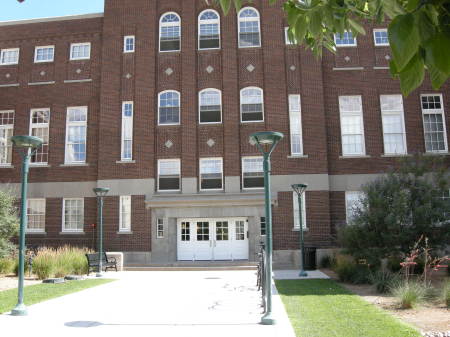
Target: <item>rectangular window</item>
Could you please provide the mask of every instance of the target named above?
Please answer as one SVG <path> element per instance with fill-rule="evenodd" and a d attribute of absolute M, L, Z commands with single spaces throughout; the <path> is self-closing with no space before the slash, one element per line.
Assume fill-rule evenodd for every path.
<path fill-rule="evenodd" d="M 63 199 L 63 225 L 62 232 L 84 232 L 84 199 Z"/>
<path fill-rule="evenodd" d="M 447 152 L 448 150 L 447 138 L 445 122 L 444 111 L 442 101 L 442 94 L 432 94 L 430 95 L 421 95 L 421 101 L 423 117 L 424 128 L 425 146 L 426 152 Z"/>
<path fill-rule="evenodd" d="M 121 161 L 131 161 L 133 153 L 133 124 L 134 106 L 133 102 L 123 102 L 122 107 L 122 133 L 121 156 Z"/>
<path fill-rule="evenodd" d="M 406 145 L 406 136 L 404 122 L 403 100 L 401 95 L 381 95 L 380 100 L 383 128 L 384 150 L 384 154 L 407 154 Z"/>
<path fill-rule="evenodd" d="M 131 230 L 131 196 L 120 196 L 120 212 L 119 231 L 122 232 L 130 232 Z"/>
<path fill-rule="evenodd" d="M 39 47 L 35 47 L 35 56 L 34 61 L 35 63 L 46 62 L 53 62 L 54 60 L 54 55 L 55 47 L 53 46 L 37 46 Z"/>
<path fill-rule="evenodd" d="M 354 219 L 354 218 L 358 211 L 362 206 L 362 202 L 361 202 L 364 196 L 363 192 L 357 191 L 346 191 L 345 193 L 346 215 L 346 220 L 347 224 L 351 224 Z"/>
<path fill-rule="evenodd" d="M 91 43 L 89 42 L 87 43 L 75 43 L 71 44 L 70 51 L 70 60 L 90 59 L 91 47 Z"/>
<path fill-rule="evenodd" d="M 12 148 L 11 137 L 13 136 L 14 120 L 14 111 L 0 111 L 0 166 L 7 166 L 11 165 L 12 155 Z"/>
<path fill-rule="evenodd" d="M 164 219 L 162 218 L 158 218 L 157 221 L 157 238 L 159 239 L 164 238 Z"/>
<path fill-rule="evenodd" d="M 299 209 L 298 196 L 296 192 L 293 192 L 293 210 L 294 226 L 294 230 L 298 230 L 300 229 L 299 214 Z M 304 231 L 307 227 L 306 218 L 306 195 L 304 192 L 301 197 L 302 209 L 301 207 L 302 221 L 302 227 Z"/>
<path fill-rule="evenodd" d="M 162 160 L 158 160 L 158 191 L 180 191 L 181 169 L 181 164 L 179 159 L 166 159 Z"/>
<path fill-rule="evenodd" d="M 260 235 L 262 236 L 266 235 L 266 218 L 264 217 L 260 217 Z"/>
<path fill-rule="evenodd" d="M 222 158 L 212 158 L 208 159 L 200 159 L 200 190 L 219 190 L 223 189 L 223 163 Z"/>
<path fill-rule="evenodd" d="M 2 49 L 0 53 L 0 65 L 9 65 L 18 64 L 19 60 L 19 55 L 20 49 L 18 48 L 13 48 L 9 49 Z"/>
<path fill-rule="evenodd" d="M 218 16 L 217 19 L 212 16 L 208 17 L 208 18 L 199 20 L 199 49 L 215 49 L 220 48 L 220 28 Z M 214 13 L 209 15 L 215 15 Z M 208 15 L 208 12 L 205 14 Z"/>
<path fill-rule="evenodd" d="M 27 199 L 27 227 L 26 232 L 45 232 L 45 215 L 46 199 Z"/>
<path fill-rule="evenodd" d="M 242 185 L 244 189 L 259 188 L 263 188 L 264 186 L 263 158 L 264 157 L 242 157 Z"/>
<path fill-rule="evenodd" d="M 301 110 L 300 95 L 289 95 L 289 108 L 290 128 L 291 150 L 291 155 L 303 155 L 302 133 Z"/>
<path fill-rule="evenodd" d="M 87 107 L 68 107 L 67 110 L 66 135 L 65 163 L 86 163 L 86 146 L 87 124 Z"/>
<path fill-rule="evenodd" d="M 131 53 L 135 52 L 135 36 L 125 36 L 124 39 L 124 53 Z"/>
<path fill-rule="evenodd" d="M 50 109 L 32 109 L 30 115 L 30 135 L 41 138 L 43 142 L 42 146 L 37 149 L 31 158 L 31 163 L 38 164 L 48 164 L 49 142 L 49 127 L 50 113 Z"/>
<path fill-rule="evenodd" d="M 353 156 L 364 155 L 365 153 L 364 129 L 363 120 L 362 101 L 361 96 L 339 96 L 339 102 L 341 125 L 342 147 L 342 156 Z"/>
<path fill-rule="evenodd" d="M 214 89 L 204 89 L 199 94 L 199 121 L 201 124 L 206 123 L 204 124 L 217 123 L 221 123 L 222 117 L 222 112 L 221 91 Z"/>
<path fill-rule="evenodd" d="M 286 45 L 296 45 L 297 43 L 297 42 L 294 36 L 292 36 L 292 41 L 289 35 L 289 27 L 285 27 L 285 41 Z"/>
<path fill-rule="evenodd" d="M 389 46 L 389 42 L 387 29 L 374 29 L 373 32 L 374 36 L 374 40 L 375 46 Z"/>
<path fill-rule="evenodd" d="M 352 32 L 349 32 L 345 31 L 343 35 L 336 33 L 334 36 L 335 43 L 337 47 L 344 47 L 353 46 L 357 46 L 357 42 L 355 36 L 354 38 Z"/>

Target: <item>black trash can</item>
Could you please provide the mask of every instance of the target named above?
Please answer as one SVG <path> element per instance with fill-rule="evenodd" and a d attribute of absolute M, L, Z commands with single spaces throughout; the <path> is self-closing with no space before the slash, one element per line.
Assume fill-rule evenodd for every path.
<path fill-rule="evenodd" d="M 316 254 L 317 248 L 315 247 L 305 247 L 305 270 L 316 270 Z"/>

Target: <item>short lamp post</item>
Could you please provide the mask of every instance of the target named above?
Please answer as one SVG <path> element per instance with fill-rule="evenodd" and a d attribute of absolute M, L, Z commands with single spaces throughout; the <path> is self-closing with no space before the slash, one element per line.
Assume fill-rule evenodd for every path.
<path fill-rule="evenodd" d="M 19 254 L 18 277 L 18 302 L 15 308 L 11 312 L 12 315 L 17 316 L 24 316 L 28 314 L 27 309 L 24 303 L 24 284 L 25 244 L 25 234 L 27 223 L 27 189 L 28 181 L 29 161 L 35 150 L 41 146 L 43 142 L 43 140 L 37 137 L 29 136 L 15 136 L 10 138 L 14 146 L 21 149 L 20 153 L 22 157 L 22 170 L 21 193 L 21 206 L 20 221 L 19 244 Z"/>
<path fill-rule="evenodd" d="M 93 190 L 97 197 L 98 205 L 98 219 L 99 223 L 98 230 L 98 251 L 99 257 L 98 255 L 99 262 L 98 273 L 97 271 L 96 277 L 102 277 L 102 271 L 103 265 L 102 267 L 103 249 L 103 200 L 106 195 L 109 191 L 111 189 L 107 188 L 101 188 L 97 187 L 99 188 L 94 188 Z"/>
<path fill-rule="evenodd" d="M 266 235 L 266 273 L 265 277 L 266 291 L 265 298 L 266 296 L 266 312 L 260 322 L 265 325 L 272 325 L 276 323 L 275 317 L 273 316 L 272 309 L 272 255 L 273 251 L 272 236 L 272 213 L 271 206 L 270 173 L 271 172 L 270 157 L 278 142 L 283 138 L 283 133 L 267 131 L 265 132 L 258 132 L 251 135 L 250 138 L 251 142 L 255 144 L 259 150 L 263 155 L 264 182 L 265 200 Z"/>
<path fill-rule="evenodd" d="M 295 184 L 291 186 L 295 192 L 296 193 L 298 198 L 299 212 L 299 225 L 300 239 L 301 261 L 300 271 L 299 276 L 301 277 L 305 277 L 309 274 L 305 271 L 305 260 L 304 239 L 303 227 L 302 214 L 302 195 L 305 191 L 307 189 L 307 185 L 305 184 Z"/>

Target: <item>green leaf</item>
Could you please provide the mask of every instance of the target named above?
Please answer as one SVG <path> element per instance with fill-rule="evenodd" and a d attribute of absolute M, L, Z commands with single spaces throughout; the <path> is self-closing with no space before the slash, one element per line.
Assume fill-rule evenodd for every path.
<path fill-rule="evenodd" d="M 221 7 L 225 14 L 228 14 L 229 11 L 231 6 L 231 0 L 220 0 L 220 3 Z"/>
<path fill-rule="evenodd" d="M 418 6 L 420 2 L 420 0 L 408 0 L 406 6 L 406 10 L 409 12 L 411 12 L 415 10 Z"/>
<path fill-rule="evenodd" d="M 401 71 L 410 61 L 417 52 L 419 47 L 420 39 L 418 31 L 414 18 L 412 14 L 398 15 L 391 23 L 388 30 L 390 45 L 393 53 L 393 57 L 399 71 Z"/>
<path fill-rule="evenodd" d="M 434 89 L 437 90 L 444 84 L 449 77 L 445 74 L 438 70 L 438 69 L 431 65 L 427 64 L 427 69 L 428 67 L 431 82 Z"/>
<path fill-rule="evenodd" d="M 401 5 L 400 6 L 396 0 L 390 0 L 388 1 L 383 1 L 382 4 L 385 13 L 388 17 L 392 19 L 399 15 L 405 14 L 406 13 L 403 7 Z"/>
<path fill-rule="evenodd" d="M 322 33 L 322 15 L 320 10 L 315 10 L 309 15 L 310 21 L 309 29 L 311 33 L 315 36 L 316 36 Z"/>
<path fill-rule="evenodd" d="M 404 69 L 399 72 L 401 90 L 404 95 L 407 96 L 414 90 L 419 87 L 422 83 L 424 78 L 425 71 L 424 64 L 423 60 L 417 52 L 414 57 L 410 61 Z"/>
<path fill-rule="evenodd" d="M 450 38 L 443 33 L 439 33 L 434 35 L 431 39 L 429 39 L 425 46 L 426 58 L 426 64 L 430 65 L 450 77 Z"/>
<path fill-rule="evenodd" d="M 350 18 L 348 20 L 349 27 L 350 25 L 351 30 L 363 35 L 367 34 L 366 33 L 364 27 L 357 22 Z"/>
<path fill-rule="evenodd" d="M 389 68 L 391 76 L 394 78 L 398 78 L 399 74 L 398 69 L 397 71 L 397 67 L 394 61 L 391 60 L 389 63 L 390 68 Z"/>
<path fill-rule="evenodd" d="M 298 43 L 301 44 L 302 44 L 304 37 L 305 37 L 308 26 L 307 23 L 307 19 L 306 15 L 301 15 L 303 16 L 299 16 L 299 17 L 294 28 L 295 28 L 295 37 Z"/>
<path fill-rule="evenodd" d="M 426 43 L 429 39 L 435 35 L 436 31 L 435 27 L 432 22 L 430 18 L 426 13 L 425 11 L 420 11 L 416 13 L 415 17 L 417 24 L 419 32 L 419 34 L 422 44 Z"/>
<path fill-rule="evenodd" d="M 242 5 L 242 0 L 234 0 L 234 4 L 237 11 L 239 11 L 241 9 Z"/>

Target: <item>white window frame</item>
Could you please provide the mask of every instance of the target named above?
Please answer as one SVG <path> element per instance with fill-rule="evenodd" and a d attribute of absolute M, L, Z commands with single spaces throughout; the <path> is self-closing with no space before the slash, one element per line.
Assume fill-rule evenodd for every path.
<path fill-rule="evenodd" d="M 85 42 L 81 43 L 71 43 L 70 48 L 70 60 L 85 60 L 90 59 L 91 55 L 91 48 L 92 50 L 91 42 Z M 88 45 L 89 47 L 89 54 L 88 56 L 80 57 L 74 57 L 73 54 L 73 47 L 80 46 L 86 46 Z"/>
<path fill-rule="evenodd" d="M 7 130 L 12 130 L 10 135 L 14 136 L 14 129 L 15 115 L 15 111 L 13 110 L 2 110 L 1 109 L 0 114 L 5 113 L 12 113 L 13 115 L 13 124 L 0 125 L 0 129 Z M 10 152 L 9 161 L 2 163 L 0 161 L 0 167 L 10 167 L 12 163 L 12 145 L 13 147 L 11 140 L 6 139 L 6 147 L 10 149 L 8 152 Z M 7 160 L 8 158 L 8 154 L 6 158 Z"/>
<path fill-rule="evenodd" d="M 341 140 L 341 149 L 343 157 L 360 157 L 366 155 L 365 139 L 364 120 L 363 110 L 362 95 L 344 95 L 338 97 L 339 101 L 340 120 Z M 343 116 L 359 116 L 361 120 L 361 130 L 362 144 L 361 142 L 362 152 L 360 153 L 354 153 L 348 154 L 344 153 L 344 144 L 343 139 L 344 135 L 343 130 Z M 359 112 L 353 111 L 341 111 L 340 106 L 340 97 L 359 97 L 360 101 L 360 106 L 361 108 Z"/>
<path fill-rule="evenodd" d="M 122 111 L 121 132 L 121 161 L 125 162 L 126 161 L 132 161 L 133 159 L 133 154 L 134 122 L 134 102 L 132 101 L 125 101 L 123 102 L 122 103 Z M 131 120 L 131 139 L 125 139 L 125 126 L 126 122 Z M 125 141 L 131 141 L 131 158 L 125 158 Z M 129 116 L 124 116 L 125 110 L 125 106 L 127 105 L 131 105 L 132 113 L 131 117 Z"/>
<path fill-rule="evenodd" d="M 297 43 L 296 39 L 293 40 L 295 41 L 291 41 L 289 38 L 289 33 L 288 35 L 289 27 L 284 27 L 285 37 L 285 44 L 288 45 L 296 45 Z"/>
<path fill-rule="evenodd" d="M 46 199 L 44 198 L 31 198 L 27 199 L 27 224 L 26 233 L 45 233 L 46 207 Z M 43 212 L 44 222 L 42 228 L 29 228 L 28 225 L 30 223 L 29 218 L 31 216 L 36 215 L 38 214 L 33 214 L 29 213 L 30 206 L 30 202 L 43 202 Z"/>
<path fill-rule="evenodd" d="M 298 196 L 296 192 L 292 192 L 293 199 L 293 230 L 295 231 L 300 231 L 299 215 L 298 200 Z M 308 230 L 307 223 L 306 218 L 307 220 L 306 213 L 306 192 L 304 192 L 301 197 L 302 209 L 302 225 L 303 231 L 307 231 Z"/>
<path fill-rule="evenodd" d="M 403 99 L 402 95 L 380 95 L 380 106 L 382 121 L 383 136 L 384 152 L 385 155 L 406 155 L 407 153 L 407 148 L 406 133 L 404 115 L 404 110 Z M 401 126 L 403 131 L 402 134 L 402 138 L 404 150 L 404 152 L 387 152 L 386 149 L 386 145 L 385 136 L 386 134 L 384 128 L 384 116 L 396 116 L 394 115 L 399 115 L 401 119 Z M 382 97 L 393 96 L 400 98 L 401 106 L 401 110 L 397 110 L 393 111 L 383 110 L 382 105 Z"/>
<path fill-rule="evenodd" d="M 5 49 L 1 49 L 0 54 L 0 65 L 14 65 L 19 64 L 20 56 L 20 48 L 9 48 Z M 13 62 L 2 62 L 5 53 L 9 52 L 13 52 L 17 51 L 17 60 Z"/>
<path fill-rule="evenodd" d="M 264 90 L 261 88 L 253 86 L 249 86 L 251 87 L 246 87 L 241 89 L 240 92 L 240 122 L 243 123 L 260 123 L 265 121 L 265 115 L 264 111 L 265 106 L 264 101 Z M 262 118 L 261 120 L 247 121 L 243 121 L 242 116 L 243 118 L 243 108 L 242 110 L 243 102 L 243 92 L 247 90 L 251 90 L 254 89 L 259 90 L 261 94 L 262 110 Z"/>
<path fill-rule="evenodd" d="M 261 16 L 259 12 L 255 7 L 248 6 L 243 8 L 238 12 L 237 18 L 238 30 L 238 48 L 257 48 L 261 47 L 262 39 L 261 29 L 261 25 L 260 20 L 261 22 Z M 240 23 L 244 21 L 257 21 L 258 23 L 259 44 L 258 45 L 250 46 L 241 46 L 241 40 L 240 36 L 241 32 L 241 27 Z M 240 16 L 243 11 L 247 10 L 248 9 L 254 10 L 257 14 L 258 15 L 256 18 L 250 17 L 252 18 L 241 18 Z"/>
<path fill-rule="evenodd" d="M 171 52 L 179 52 L 181 51 L 182 43 L 182 24 L 181 17 L 178 13 L 174 12 L 165 12 L 160 16 L 159 25 L 159 31 L 158 48 L 160 53 Z M 161 40 L 162 34 L 161 36 L 162 31 L 162 27 L 169 27 L 172 26 L 179 26 L 179 49 L 177 50 L 161 50 Z M 177 16 L 179 20 L 178 22 L 174 22 L 164 23 L 162 21 L 165 16 L 171 14 L 173 14 Z"/>
<path fill-rule="evenodd" d="M 132 199 L 131 195 L 128 195 L 124 196 L 120 196 L 119 207 L 119 232 L 131 232 L 132 220 Z M 129 204 L 127 206 L 129 211 L 124 213 L 123 207 L 125 202 Z M 128 224 L 124 224 L 124 218 L 123 220 L 124 215 L 126 215 Z"/>
<path fill-rule="evenodd" d="M 359 204 L 364 196 L 364 193 L 361 191 L 345 191 L 345 204 L 346 218 L 346 222 L 347 224 L 351 224 L 352 218 L 351 214 L 349 214 L 349 209 L 350 207 L 349 202 L 350 204 L 350 200 L 349 196 L 355 196 L 359 199 L 355 200 L 355 199 L 351 200 L 354 201 Z"/>
<path fill-rule="evenodd" d="M 55 46 L 53 45 L 50 45 L 46 46 L 36 46 L 35 48 L 34 59 L 34 63 L 49 63 L 54 62 L 55 52 Z M 38 60 L 37 58 L 38 54 L 38 50 L 40 50 L 41 49 L 53 49 L 52 59 L 41 60 Z"/>
<path fill-rule="evenodd" d="M 158 239 L 162 239 L 164 238 L 165 230 L 165 223 L 164 218 L 157 218 L 156 221 L 156 238 Z"/>
<path fill-rule="evenodd" d="M 344 33 L 348 33 L 352 34 L 352 39 L 353 37 L 354 42 L 353 44 L 349 43 L 341 44 L 337 44 L 337 34 L 339 33 L 334 34 L 334 41 L 337 48 L 342 47 L 357 47 L 357 40 L 356 36 L 353 36 L 353 33 L 350 31 L 344 31 Z"/>
<path fill-rule="evenodd" d="M 264 186 L 260 187 L 245 187 L 244 184 L 244 173 L 247 171 L 244 171 L 245 166 L 244 163 L 245 159 L 252 159 L 256 158 L 261 159 L 263 160 L 263 156 L 245 156 L 241 158 L 241 163 L 242 167 L 241 178 L 242 189 L 245 190 L 259 190 L 264 189 Z M 263 174 L 263 167 L 261 171 Z"/>
<path fill-rule="evenodd" d="M 84 220 L 85 216 L 84 207 L 84 198 L 63 198 L 62 221 L 62 232 L 65 233 L 84 233 Z M 65 228 L 66 224 L 65 217 L 66 201 L 70 201 L 68 200 L 76 200 L 81 201 L 81 205 L 83 213 L 82 219 L 82 223 L 83 227 L 80 231 L 80 229 L 73 230 L 75 229 L 67 229 Z"/>
<path fill-rule="evenodd" d="M 210 50 L 221 49 L 221 20 L 220 16 L 218 12 L 212 9 L 207 9 L 203 11 L 198 15 L 198 37 L 197 35 L 198 43 L 198 50 Z M 200 28 L 202 24 L 216 24 L 218 25 L 219 39 L 219 46 L 214 48 L 201 48 L 200 45 Z M 218 17 L 218 19 L 200 20 L 201 16 L 206 12 L 208 12 L 209 11 L 214 12 Z"/>
<path fill-rule="evenodd" d="M 303 130 L 302 119 L 301 98 L 301 94 L 289 94 L 288 97 L 289 112 L 290 132 L 290 140 L 291 156 L 302 156 L 304 152 L 303 151 Z M 295 153 L 293 144 L 294 144 L 293 140 L 295 136 L 299 136 L 300 146 L 300 151 Z M 297 99 L 298 103 L 299 111 L 292 110 L 291 99 Z M 298 121 L 299 123 L 298 127 L 299 133 L 294 133 L 294 125 L 296 117 L 294 114 L 298 114 Z"/>
<path fill-rule="evenodd" d="M 376 38 L 376 32 L 386 32 L 387 34 L 387 28 L 375 28 L 377 29 L 373 29 L 373 35 L 374 41 L 374 45 L 378 47 L 379 46 L 389 46 L 389 42 L 385 43 L 377 43 Z"/>
<path fill-rule="evenodd" d="M 199 183 L 200 191 L 219 191 L 224 189 L 223 164 L 223 158 L 221 157 L 211 157 L 207 158 L 200 158 L 199 161 Z M 220 161 L 221 173 L 221 182 L 222 188 L 218 189 L 203 189 L 201 188 L 202 176 L 202 163 L 206 161 L 212 161 L 210 160 Z"/>
<path fill-rule="evenodd" d="M 158 168 L 157 187 L 157 191 L 160 192 L 164 193 L 167 192 L 177 192 L 181 191 L 181 185 L 182 181 L 181 174 L 181 160 L 177 158 L 178 159 L 159 159 L 158 162 Z M 179 189 L 171 190 L 160 190 L 160 184 L 161 162 L 178 162 L 179 164 Z"/>
<path fill-rule="evenodd" d="M 80 106 L 78 107 L 67 107 L 66 112 L 66 126 L 65 147 L 65 164 L 82 164 L 86 163 L 87 159 L 87 148 L 88 117 L 89 117 L 88 112 L 88 107 L 86 106 Z M 86 137 L 85 138 L 85 160 L 83 161 L 69 161 L 68 154 L 68 148 L 69 126 L 85 126 L 85 133 Z M 82 122 L 69 122 L 69 110 L 72 109 L 85 109 L 86 111 L 86 121 Z"/>
<path fill-rule="evenodd" d="M 166 90 L 161 92 L 158 95 L 158 126 L 181 125 L 181 94 L 179 91 L 175 90 Z M 179 119 L 178 123 L 167 123 L 161 124 L 160 121 L 160 117 L 161 97 L 164 93 L 168 93 L 169 92 L 174 92 L 178 94 L 179 100 Z"/>
<path fill-rule="evenodd" d="M 134 53 L 136 48 L 135 44 L 136 42 L 135 35 L 126 35 L 128 36 L 124 36 L 123 43 L 123 52 L 126 53 Z M 130 50 L 127 49 L 127 41 L 130 39 L 132 39 L 133 43 L 133 48 Z"/>
<path fill-rule="evenodd" d="M 444 104 L 443 95 L 440 93 L 432 93 L 428 94 L 421 94 L 420 97 L 420 104 L 422 112 L 422 125 L 423 129 L 424 139 L 425 152 L 428 153 L 448 153 L 448 138 L 446 126 L 446 121 L 445 117 Z M 424 114 L 441 114 L 442 116 L 444 139 L 445 149 L 443 150 L 431 151 L 427 151 L 426 147 L 425 126 Z M 432 109 L 425 109 L 423 108 L 422 99 L 423 96 L 440 96 L 441 108 L 440 110 Z"/>
<path fill-rule="evenodd" d="M 207 88 L 202 90 L 201 90 L 198 95 L 199 104 L 198 105 L 198 112 L 199 124 L 221 124 L 222 122 L 222 117 L 223 119 L 222 112 L 223 108 L 222 107 L 223 103 L 222 102 L 222 94 L 221 90 L 213 88 Z M 201 110 L 202 104 L 201 97 L 202 93 L 208 92 L 209 91 L 213 91 L 219 94 L 220 104 L 220 121 L 218 122 L 201 122 Z"/>
<path fill-rule="evenodd" d="M 50 125 L 50 114 L 51 116 L 50 108 L 42 108 L 38 109 L 31 109 L 30 112 L 29 131 L 29 135 L 33 137 L 33 129 L 36 128 L 42 128 L 46 127 L 47 129 L 47 136 L 48 140 L 46 144 L 44 141 L 43 145 L 47 145 L 47 148 L 49 148 L 49 144 L 50 138 L 49 139 Z M 48 111 L 48 115 L 49 119 L 48 123 L 33 123 L 33 113 L 39 111 Z M 46 165 L 48 164 L 48 160 L 45 162 L 31 162 L 31 158 L 30 160 L 30 165 Z M 47 160 L 48 158 L 49 152 L 47 152 Z"/>

